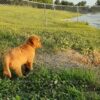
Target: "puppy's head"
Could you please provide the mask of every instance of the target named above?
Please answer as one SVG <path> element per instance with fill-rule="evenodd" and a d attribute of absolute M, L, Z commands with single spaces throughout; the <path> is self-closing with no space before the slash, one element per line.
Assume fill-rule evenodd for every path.
<path fill-rule="evenodd" d="M 33 35 L 32 37 L 31 35 L 27 41 L 27 43 L 31 45 L 32 47 L 37 48 L 41 48 L 42 47 L 41 44 L 40 37 L 36 35 Z"/>

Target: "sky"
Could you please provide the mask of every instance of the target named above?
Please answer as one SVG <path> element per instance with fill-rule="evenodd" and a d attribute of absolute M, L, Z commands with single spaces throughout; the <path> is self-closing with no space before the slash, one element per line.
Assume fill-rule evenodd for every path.
<path fill-rule="evenodd" d="M 88 3 L 86 4 L 90 6 L 94 5 L 97 0 L 63 0 L 65 1 L 69 1 L 74 3 L 75 4 L 76 4 L 81 1 L 86 1 Z"/>

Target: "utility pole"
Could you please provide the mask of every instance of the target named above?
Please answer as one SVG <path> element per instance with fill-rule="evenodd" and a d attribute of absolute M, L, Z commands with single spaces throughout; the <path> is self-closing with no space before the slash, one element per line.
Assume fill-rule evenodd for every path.
<path fill-rule="evenodd" d="M 55 0 L 52 1 L 53 7 L 54 10 Z"/>

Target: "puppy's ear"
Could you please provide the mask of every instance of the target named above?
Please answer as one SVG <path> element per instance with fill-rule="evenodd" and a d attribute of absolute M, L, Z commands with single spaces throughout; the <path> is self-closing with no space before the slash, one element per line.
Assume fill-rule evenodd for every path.
<path fill-rule="evenodd" d="M 34 45 L 33 39 L 30 37 L 28 40 L 30 44 Z"/>
<path fill-rule="evenodd" d="M 32 44 L 30 45 L 34 45 L 34 42 L 32 37 L 29 37 L 28 41 L 27 39 L 27 43 Z"/>

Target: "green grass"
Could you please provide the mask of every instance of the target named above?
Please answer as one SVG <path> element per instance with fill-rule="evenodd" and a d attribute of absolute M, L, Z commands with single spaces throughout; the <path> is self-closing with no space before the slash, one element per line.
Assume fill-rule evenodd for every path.
<path fill-rule="evenodd" d="M 48 51 L 50 50 L 51 51 L 63 50 L 69 48 L 75 49 L 76 50 L 81 53 L 86 53 L 89 51 L 96 49 L 96 50 L 100 50 L 100 30 L 89 26 L 87 23 L 76 22 L 72 22 L 64 21 L 65 19 L 73 17 L 77 15 L 76 13 L 61 11 L 46 10 L 46 11 L 43 9 L 38 9 L 29 7 L 13 6 L 7 6 L 3 5 L 5 6 L 0 6 L 0 38 L 3 38 L 0 40 L 1 50 L 2 48 L 4 51 L 4 46 L 6 49 L 6 46 L 12 47 L 14 44 L 14 46 L 21 43 L 20 41 L 22 41 L 22 42 L 26 39 L 28 35 L 37 34 L 38 34 L 42 37 L 43 47 L 44 47 L 43 50 Z M 21 40 L 22 38 L 23 36 L 23 41 Z M 44 14 L 46 14 L 46 18 L 45 16 Z M 10 39 L 14 38 L 13 39 L 13 40 Z M 6 41 L 5 39 L 6 36 Z M 47 25 L 46 23 L 47 21 Z M 4 45 L 5 43 L 5 47 Z"/>
<path fill-rule="evenodd" d="M 40 49 L 40 53 L 49 51 L 49 53 L 55 52 L 59 50 L 64 50 L 70 48 L 77 50 L 79 52 L 84 54 L 93 50 L 97 50 L 100 51 L 100 30 L 89 26 L 87 23 L 81 23 L 64 21 L 65 19 L 73 17 L 77 15 L 76 13 L 60 11 L 46 10 L 46 12 L 42 9 L 38 9 L 29 7 L 14 6 L 0 5 L 0 58 L 2 58 L 2 54 L 7 50 L 12 47 L 14 47 L 24 42 L 27 38 L 29 35 L 36 34 L 41 36 L 42 40 L 43 47 L 44 48 Z M 51 69 L 44 65 L 35 65 L 36 68 L 34 68 L 33 72 L 30 73 L 28 77 L 24 78 L 21 78 L 15 77 L 11 80 L 2 76 L 2 70 L 1 72 L 2 67 L 0 70 L 0 100 L 4 100 L 8 99 L 13 100 L 99 100 L 100 98 L 100 80 L 97 70 L 78 68 L 57 69 L 51 68 Z M 45 22 L 45 18 L 44 13 L 46 13 L 47 24 Z M 2 66 L 0 62 L 0 67 Z M 100 70 L 99 68 L 98 71 Z"/>
<path fill-rule="evenodd" d="M 78 68 L 57 69 L 50 69 L 50 65 L 49 68 L 48 68 L 43 65 L 39 66 L 40 65 L 35 65 L 34 71 L 29 74 L 26 78 L 17 78 L 11 79 L 11 80 L 6 78 L 0 79 L 0 96 L 1 100 L 4 100 L 8 98 L 8 99 L 13 100 L 48 100 L 46 99 L 53 100 L 55 99 L 60 100 L 58 99 L 63 100 L 99 100 L 100 98 L 100 84 L 98 84 L 96 73 L 92 70 L 88 69 Z"/>

